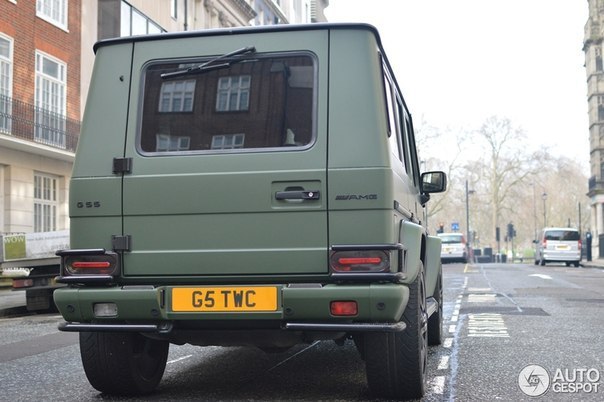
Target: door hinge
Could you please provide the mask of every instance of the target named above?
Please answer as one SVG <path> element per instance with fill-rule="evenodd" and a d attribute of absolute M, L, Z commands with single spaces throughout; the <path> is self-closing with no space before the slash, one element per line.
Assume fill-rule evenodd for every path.
<path fill-rule="evenodd" d="M 132 158 L 114 158 L 113 161 L 113 173 L 116 174 L 122 174 L 131 173 L 132 169 Z"/>
<path fill-rule="evenodd" d="M 131 235 L 112 235 L 112 245 L 113 251 L 119 252 L 130 251 L 131 241 Z"/>

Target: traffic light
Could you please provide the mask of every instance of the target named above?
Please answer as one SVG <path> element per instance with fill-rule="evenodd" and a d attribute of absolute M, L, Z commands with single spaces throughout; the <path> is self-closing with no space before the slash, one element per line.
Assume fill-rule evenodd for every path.
<path fill-rule="evenodd" d="M 507 226 L 507 236 L 510 240 L 511 239 L 515 236 L 515 230 L 513 225 L 510 221 Z"/>
<path fill-rule="evenodd" d="M 499 242 L 500 240 L 500 228 L 498 227 L 496 227 L 496 241 Z"/>

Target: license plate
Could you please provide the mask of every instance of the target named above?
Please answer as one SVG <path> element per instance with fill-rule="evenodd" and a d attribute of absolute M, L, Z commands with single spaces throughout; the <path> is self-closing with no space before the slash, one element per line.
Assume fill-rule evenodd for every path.
<path fill-rule="evenodd" d="M 558 250 L 568 250 L 571 248 L 567 245 L 557 245 L 556 248 Z"/>
<path fill-rule="evenodd" d="M 253 287 L 210 287 L 176 288 L 172 288 L 172 311 L 179 312 L 248 312 L 277 311 L 277 287 L 271 286 L 255 286 Z"/>

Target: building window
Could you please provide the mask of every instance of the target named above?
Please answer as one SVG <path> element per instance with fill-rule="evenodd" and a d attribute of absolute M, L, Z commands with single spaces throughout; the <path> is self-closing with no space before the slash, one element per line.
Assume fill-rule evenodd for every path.
<path fill-rule="evenodd" d="M 12 89 L 12 39 L 4 36 L 0 35 L 0 132 L 10 132 L 12 119 L 11 117 L 12 111 L 11 103 Z"/>
<path fill-rule="evenodd" d="M 195 93 L 195 80 L 189 80 L 185 81 L 171 81 L 162 83 L 159 107 L 159 112 L 191 112 L 193 109 L 193 101 Z"/>
<path fill-rule="evenodd" d="M 215 150 L 226 149 L 238 149 L 243 148 L 244 144 L 245 134 L 232 134 L 230 135 L 216 135 L 212 137 L 212 142 L 211 149 Z"/>
<path fill-rule="evenodd" d="M 36 141 L 53 146 L 65 147 L 66 98 L 66 65 L 59 61 L 37 51 L 36 57 L 35 105 L 36 109 L 35 133 L 34 137 Z"/>
<path fill-rule="evenodd" d="M 177 19 L 178 3 L 178 1 L 176 0 L 171 0 L 171 6 L 170 8 L 171 12 L 171 16 L 173 19 Z"/>
<path fill-rule="evenodd" d="M 152 20 L 126 2 L 122 1 L 121 3 L 120 30 L 120 36 L 127 36 L 138 35 L 153 34 L 165 32 L 165 30 Z"/>
<path fill-rule="evenodd" d="M 164 152 L 185 151 L 190 149 L 190 137 L 186 137 L 172 136 L 165 134 L 158 134 L 156 140 L 156 152 Z"/>
<path fill-rule="evenodd" d="M 239 76 L 219 77 L 217 95 L 216 110 L 221 112 L 236 111 L 246 111 L 249 107 L 249 97 L 251 77 L 250 75 L 241 75 Z"/>
<path fill-rule="evenodd" d="M 41 174 L 34 174 L 34 232 L 43 232 L 56 231 L 58 200 L 57 194 L 58 190 L 57 186 L 58 178 L 47 175 Z"/>
<path fill-rule="evenodd" d="M 37 0 L 37 4 L 36 15 L 41 18 L 63 29 L 67 29 L 67 0 Z"/>

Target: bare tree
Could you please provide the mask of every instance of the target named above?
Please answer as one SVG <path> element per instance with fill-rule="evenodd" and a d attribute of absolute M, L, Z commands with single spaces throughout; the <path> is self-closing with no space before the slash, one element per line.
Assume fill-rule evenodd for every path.
<path fill-rule="evenodd" d="M 491 215 L 491 235 L 494 236 L 495 228 L 503 226 L 501 220 L 505 211 L 510 212 L 513 205 L 510 201 L 515 188 L 525 182 L 526 178 L 535 173 L 534 158 L 524 149 L 525 139 L 525 133 L 519 128 L 513 127 L 509 119 L 494 116 L 487 119 L 478 131 L 478 137 L 484 144 L 486 148 L 486 157 L 489 168 L 485 170 L 485 178 L 489 184 Z"/>

